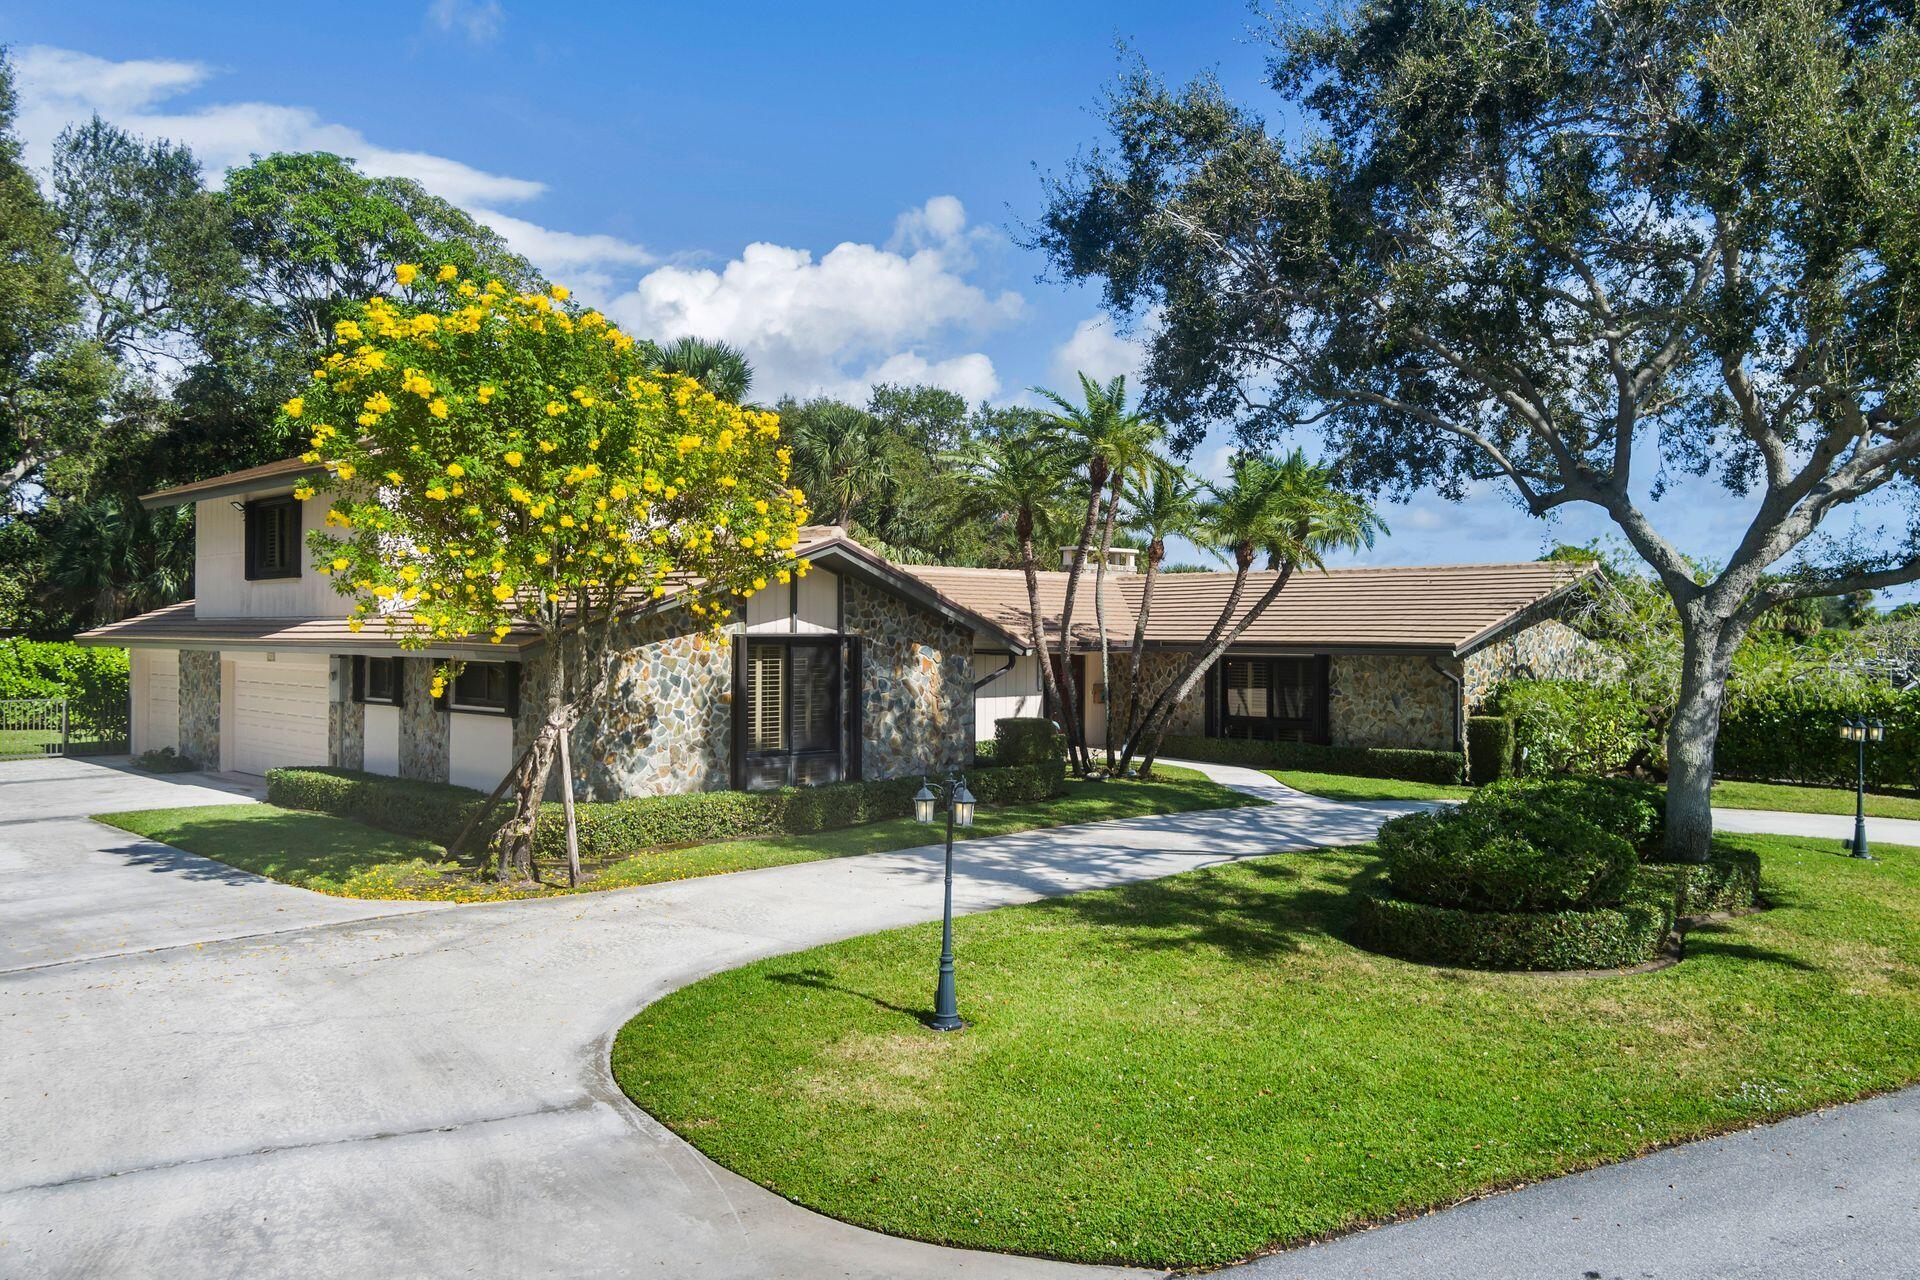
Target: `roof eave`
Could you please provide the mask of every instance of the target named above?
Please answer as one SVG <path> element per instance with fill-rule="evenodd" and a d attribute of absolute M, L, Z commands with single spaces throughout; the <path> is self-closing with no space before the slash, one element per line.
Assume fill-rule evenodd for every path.
<path fill-rule="evenodd" d="M 210 484 L 187 486 L 143 495 L 138 500 L 144 509 L 156 510 L 192 504 L 203 501 L 285 489 L 290 491 L 302 480 L 324 474 L 324 468 L 318 465 L 277 475 Z"/>
<path fill-rule="evenodd" d="M 1588 565 L 1550 592 L 1454 646 L 1451 656 L 1463 658 L 1515 631 L 1548 619 L 1554 615 L 1563 601 L 1597 571 L 1597 566 Z"/>

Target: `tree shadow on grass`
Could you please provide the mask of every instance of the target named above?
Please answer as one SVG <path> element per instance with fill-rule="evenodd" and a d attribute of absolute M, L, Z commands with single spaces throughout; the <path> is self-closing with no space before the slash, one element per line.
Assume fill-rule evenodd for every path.
<path fill-rule="evenodd" d="M 1727 936 L 1734 932 L 1739 920 L 1713 920 L 1700 921 L 1685 931 L 1684 956 L 1688 960 L 1714 957 L 1763 963 L 1808 973 L 1822 972 L 1822 967 L 1785 952 Z"/>
<path fill-rule="evenodd" d="M 1235 864 L 1231 872 L 1206 872 L 1131 885 L 1114 892 L 1062 898 L 1036 904 L 1032 909 L 1043 914 L 1064 914 L 1079 923 L 1098 926 L 1112 943 L 1149 950 L 1209 950 L 1240 958 L 1259 959 L 1298 952 L 1309 937 L 1343 938 L 1355 909 L 1355 901 L 1379 878 L 1378 868 L 1368 867 L 1337 881 L 1322 880 L 1329 868 L 1321 861 L 1308 868 L 1289 860 L 1268 859 Z"/>

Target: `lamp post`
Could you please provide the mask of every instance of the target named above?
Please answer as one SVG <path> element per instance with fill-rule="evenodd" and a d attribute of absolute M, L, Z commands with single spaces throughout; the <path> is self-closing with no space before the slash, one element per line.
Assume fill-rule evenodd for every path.
<path fill-rule="evenodd" d="M 929 1025 L 933 1030 L 944 1032 L 960 1030 L 964 1025 L 958 1014 L 954 970 L 952 908 L 954 829 L 973 825 L 976 802 L 959 773 L 937 783 L 925 782 L 913 799 L 915 820 L 924 824 L 936 821 L 936 806 L 944 808 L 946 816 L 945 862 L 942 945 L 936 991 L 934 1013 Z"/>
<path fill-rule="evenodd" d="M 1864 817 L 1865 768 L 1865 750 L 1868 743 L 1880 743 L 1884 737 L 1884 726 L 1882 722 L 1859 717 L 1847 717 L 1840 725 L 1840 737 L 1857 745 L 1856 819 L 1854 835 L 1850 843 L 1851 857 L 1872 860 L 1867 839 Z"/>

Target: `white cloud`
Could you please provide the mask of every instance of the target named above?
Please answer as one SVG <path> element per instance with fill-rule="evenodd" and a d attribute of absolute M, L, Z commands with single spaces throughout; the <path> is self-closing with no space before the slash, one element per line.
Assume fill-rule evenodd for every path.
<path fill-rule="evenodd" d="M 495 0 L 433 0 L 426 11 L 429 23 L 443 33 L 462 34 L 473 43 L 487 43 L 497 37 L 505 16 L 502 6 Z"/>
<path fill-rule="evenodd" d="M 352 127 L 327 121 L 309 108 L 257 102 L 219 103 L 171 112 L 157 109 L 168 100 L 203 85 L 213 73 L 201 63 L 158 60 L 115 62 L 71 50 L 30 45 L 16 58 L 21 104 L 19 127 L 29 163 L 43 170 L 50 162 L 53 142 L 61 129 L 95 113 L 140 136 L 170 139 L 188 146 L 213 175 L 247 163 L 254 156 L 277 152 L 326 151 L 349 157 L 368 175 L 414 179 L 430 192 L 468 209 L 500 231 L 510 244 L 546 271 L 573 280 L 585 291 L 611 292 L 616 269 L 644 266 L 654 259 L 642 246 L 611 236 L 560 231 L 496 212 L 495 205 L 524 203 L 548 190 L 541 181 L 493 173 L 448 157 L 378 145 Z"/>
<path fill-rule="evenodd" d="M 900 219 L 893 249 L 846 241 L 816 260 L 809 250 L 761 242 L 751 244 L 719 270 L 664 265 L 644 276 L 632 292 L 610 304 L 609 310 L 631 331 L 666 341 L 687 334 L 729 341 L 743 348 L 755 363 L 759 395 L 833 393 L 878 376 L 882 381 L 910 369 L 971 395 L 999 385 L 984 354 L 931 360 L 921 350 L 951 335 L 986 332 L 1021 318 L 1026 304 L 1017 292 L 992 293 L 969 280 L 971 233 L 959 200 L 938 196 Z"/>
<path fill-rule="evenodd" d="M 1077 395 L 1077 374 L 1082 372 L 1101 382 L 1124 374 L 1136 392 L 1138 379 L 1145 355 L 1145 345 L 1141 328 L 1126 336 L 1118 332 L 1110 315 L 1100 314 L 1080 322 L 1070 337 L 1054 351 L 1051 367 L 1052 376 L 1062 394 Z"/>

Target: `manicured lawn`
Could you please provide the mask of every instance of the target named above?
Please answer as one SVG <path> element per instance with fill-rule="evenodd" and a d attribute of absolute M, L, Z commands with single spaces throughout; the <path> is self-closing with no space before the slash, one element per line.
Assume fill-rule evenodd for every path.
<path fill-rule="evenodd" d="M 559 883 L 522 891 L 497 884 L 470 866 L 446 861 L 442 847 L 426 842 L 392 835 L 345 819 L 264 805 L 229 805 L 102 814 L 99 821 L 256 873 L 313 890 L 345 897 L 475 901 L 600 890 L 910 847 L 929 843 L 944 833 L 905 818 L 811 835 L 725 842 L 640 853 L 602 869 L 574 891 Z M 1135 816 L 1245 806 L 1259 801 L 1215 784 L 1194 771 L 1165 768 L 1154 782 L 1068 782 L 1065 794 L 1049 802 L 977 810 L 976 826 L 959 834 L 971 838 L 1051 826 Z"/>
<path fill-rule="evenodd" d="M 1464 800 L 1473 793 L 1471 787 L 1293 770 L 1264 770 L 1271 776 L 1294 789 L 1331 799 L 1349 801 L 1394 800 Z"/>
<path fill-rule="evenodd" d="M 1879 865 L 1837 857 L 1827 843 L 1737 836 L 1725 843 L 1760 851 L 1772 910 L 1695 929 L 1679 966 L 1643 975 L 1578 978 L 1441 971 L 1365 953 L 1344 942 L 1355 892 L 1377 873 L 1366 850 L 1277 856 L 965 918 L 957 924 L 962 1034 L 943 1037 L 923 1029 L 939 943 L 934 925 L 883 933 L 757 963 L 692 985 L 643 1010 L 617 1037 L 614 1071 L 630 1096 L 716 1160 L 806 1206 L 881 1231 L 972 1247 L 1158 1266 L 1211 1265 L 1495 1188 L 1632 1156 L 1657 1146 L 1899 1086 L 1920 1077 L 1920 850 L 1883 848 Z"/>
<path fill-rule="evenodd" d="M 1716 806 L 1741 809 L 1765 809 L 1790 812 L 1852 815 L 1855 811 L 1855 794 L 1853 789 L 1738 781 L 1720 781 L 1714 785 L 1713 802 Z M 1894 818 L 1920 819 L 1920 797 L 1868 793 L 1866 797 L 1866 812 L 1871 816 Z"/>

